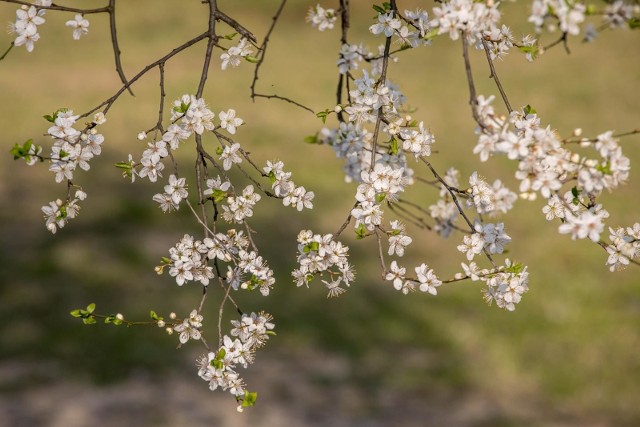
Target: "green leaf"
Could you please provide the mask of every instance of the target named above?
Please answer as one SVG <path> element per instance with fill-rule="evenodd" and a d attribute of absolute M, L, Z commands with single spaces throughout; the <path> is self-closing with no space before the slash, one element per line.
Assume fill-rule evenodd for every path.
<path fill-rule="evenodd" d="M 245 391 L 243 398 L 243 400 L 241 406 L 245 407 L 249 407 L 254 406 L 257 400 L 257 392 L 251 392 Z"/>
<path fill-rule="evenodd" d="M 87 307 L 86 309 L 89 314 L 93 313 L 95 309 L 96 306 L 95 303 L 90 303 Z"/>
<path fill-rule="evenodd" d="M 633 30 L 636 29 L 640 28 L 640 18 L 634 17 L 628 21 L 629 28 Z"/>
<path fill-rule="evenodd" d="M 390 141 L 390 145 L 389 148 L 388 153 L 392 155 L 397 155 L 398 153 L 398 142 L 396 138 L 392 137 Z"/>
<path fill-rule="evenodd" d="M 326 119 L 328 115 L 331 112 L 328 109 L 317 113 L 316 114 L 317 117 L 322 119 L 323 124 L 326 123 Z"/>
<path fill-rule="evenodd" d="M 604 164 L 600 164 L 595 167 L 596 169 L 597 170 L 605 175 L 611 175 L 612 173 L 611 169 L 611 165 L 610 161 L 608 161 Z"/>
<path fill-rule="evenodd" d="M 304 139 L 304 142 L 307 143 L 312 144 L 316 144 L 318 143 L 318 139 L 317 134 L 315 135 L 306 136 Z"/>
<path fill-rule="evenodd" d="M 365 226 L 363 225 L 365 224 L 360 224 L 355 230 L 357 239 L 363 239 L 366 235 L 367 231 Z"/>
<path fill-rule="evenodd" d="M 247 55 L 244 57 L 247 62 L 254 63 L 258 63 L 260 60 L 256 57 L 249 55 Z"/>
<path fill-rule="evenodd" d="M 150 318 L 157 321 L 157 320 L 161 320 L 160 319 L 154 310 L 150 310 Z"/>
<path fill-rule="evenodd" d="M 373 4 L 372 7 L 377 13 L 381 14 L 385 14 L 386 12 L 384 8 L 378 5 Z"/>
<path fill-rule="evenodd" d="M 54 123 L 55 121 L 55 117 L 52 115 L 44 115 L 43 118 L 49 122 Z"/>
<path fill-rule="evenodd" d="M 231 40 L 239 33 L 234 33 L 236 32 L 232 33 L 222 36 L 224 37 L 222 38 L 228 39 L 226 40 Z"/>
<path fill-rule="evenodd" d="M 107 324 L 111 323 L 115 323 L 116 318 L 115 315 L 110 315 L 104 319 L 104 323 Z"/>
<path fill-rule="evenodd" d="M 588 4 L 590 5 L 587 5 L 585 12 L 587 16 L 593 15 L 597 12 L 597 8 L 596 5 L 592 4 Z"/>
<path fill-rule="evenodd" d="M 530 46 L 518 46 L 518 49 L 522 52 L 526 54 L 530 54 L 533 59 L 537 58 L 539 54 L 539 47 L 536 45 L 532 45 Z"/>
<path fill-rule="evenodd" d="M 16 143 L 13 148 L 11 148 L 10 152 L 13 156 L 14 160 L 16 160 L 25 157 L 25 154 L 22 146 Z"/>
<path fill-rule="evenodd" d="M 384 193 L 378 193 L 375 195 L 375 199 L 376 203 L 380 203 L 384 201 L 386 197 L 386 194 Z"/>
<path fill-rule="evenodd" d="M 534 114 L 536 114 L 536 110 L 532 107 L 530 106 L 532 105 L 527 104 L 524 108 L 523 110 L 525 115 Z"/>
<path fill-rule="evenodd" d="M 83 323 L 88 325 L 91 324 L 95 324 L 96 322 L 95 318 L 92 314 L 91 316 L 84 318 L 83 319 Z"/>
<path fill-rule="evenodd" d="M 222 147 L 217 147 L 215 152 L 218 156 L 222 155 L 222 154 L 224 150 Z"/>
<path fill-rule="evenodd" d="M 76 309 L 72 311 L 71 310 L 70 315 L 77 318 L 82 317 L 82 312 L 85 311 L 80 309 Z"/>

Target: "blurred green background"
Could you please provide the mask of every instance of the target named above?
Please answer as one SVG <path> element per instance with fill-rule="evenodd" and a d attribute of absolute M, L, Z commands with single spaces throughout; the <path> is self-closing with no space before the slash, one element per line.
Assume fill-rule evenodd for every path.
<path fill-rule="evenodd" d="M 344 234 L 358 273 L 356 284 L 339 299 L 327 300 L 322 287 L 296 288 L 288 277 L 294 261 L 296 233 L 303 227 L 322 233 L 335 232 L 347 214 L 356 187 L 343 183 L 342 164 L 328 147 L 307 145 L 302 140 L 323 126 L 312 114 L 280 101 L 250 100 L 251 64 L 222 73 L 216 53 L 204 96 L 215 112 L 233 107 L 246 122 L 236 136 L 259 164 L 276 157 L 284 161 L 297 183 L 316 192 L 314 211 L 299 214 L 266 199 L 253 222 L 258 243 L 279 278 L 271 297 L 236 294 L 244 311 L 265 310 L 275 315 L 277 334 L 244 375 L 251 389 L 259 391 L 258 407 L 237 416 L 233 399 L 226 393 L 209 391 L 192 366 L 201 349 L 193 344 L 176 351 L 177 339 L 152 328 L 116 328 L 109 325 L 84 326 L 67 312 L 95 301 L 100 312 L 121 312 L 131 319 L 144 319 L 149 311 L 187 313 L 200 301 L 198 286 L 177 287 L 169 276 L 157 276 L 152 269 L 184 233 L 198 234 L 200 229 L 186 210 L 165 216 L 150 199 L 163 184 L 124 181 L 112 164 L 144 149 L 135 134 L 154 125 L 157 118 L 158 72 L 152 71 L 134 87 L 136 98 L 125 95 L 114 105 L 102 130 L 106 139 L 102 155 L 93 161 L 90 173 L 78 172 L 75 179 L 89 194 L 79 217 L 53 237 L 44 227 L 40 206 L 65 194 L 44 165 L 30 168 L 10 157 L 9 148 L 30 138 L 45 144 L 47 123 L 40 117 L 64 106 L 84 113 L 121 87 L 114 69 L 106 16 L 90 16 L 90 34 L 77 43 L 63 23 L 74 15 L 49 12 L 33 54 L 17 47 L 0 64 L 1 140 L 4 152 L 0 160 L 0 426 L 220 425 L 449 426 L 623 426 L 640 425 L 640 269 L 610 273 L 604 265 L 606 254 L 598 246 L 559 235 L 541 213 L 542 201 L 520 202 L 504 220 L 512 239 L 511 256 L 530 266 L 530 290 L 513 314 L 484 304 L 477 284 L 461 283 L 442 287 L 437 297 L 418 294 L 404 296 L 380 280 L 373 241 L 356 241 Z M 544 121 L 566 136 L 578 126 L 590 137 L 609 129 L 624 131 L 639 127 L 640 43 L 637 32 L 603 32 L 592 45 L 571 39 L 569 56 L 559 46 L 531 64 L 515 51 L 496 65 L 513 106 L 532 104 Z M 490 181 L 500 178 L 515 190 L 514 163 L 499 158 L 480 165 L 471 151 L 475 143 L 460 44 L 441 37 L 430 47 L 403 53 L 389 71 L 389 78 L 399 83 L 418 119 L 430 126 L 438 141 L 432 163 L 441 171 L 453 165 L 466 176 L 476 169 Z M 259 92 L 290 96 L 317 111 L 334 106 L 339 30 L 318 32 L 303 21 L 310 2 L 291 1 L 273 35 L 258 84 Z M 206 7 L 195 1 L 137 1 L 119 6 L 118 21 L 123 64 L 127 77 L 206 28 Z M 444 241 L 431 234 L 418 234 L 403 265 L 430 264 L 442 278 L 453 276 L 462 260 L 454 240 Z M 202 42 L 167 63 L 167 101 L 196 91 L 204 49 Z M 219 1 L 221 7 L 262 39 L 278 1 Z M 602 196 L 613 226 L 637 222 L 639 180 L 634 168 L 630 182 L 614 194 Z M 374 14 L 368 2 L 353 1 L 351 43 L 364 39 L 371 50 L 379 43 L 366 32 Z M 483 53 L 473 52 L 472 59 L 479 94 L 495 94 Z M 505 22 L 512 24 L 516 35 L 532 30 L 526 23 L 527 2 L 505 5 Z M 638 165 L 640 137 L 629 137 L 621 142 L 633 165 Z M 180 150 L 177 158 L 185 174 L 193 160 L 189 143 Z M 214 289 L 203 314 L 214 319 L 221 294 Z M 435 201 L 436 194 L 412 192 L 408 198 L 425 206 Z M 0 4 L 0 21 L 12 21 L 17 5 Z M 93 7 L 102 2 L 78 1 L 65 3 Z M 0 51 L 10 44 L 11 36 L 1 37 Z M 421 2 L 398 2 L 401 9 Z"/>

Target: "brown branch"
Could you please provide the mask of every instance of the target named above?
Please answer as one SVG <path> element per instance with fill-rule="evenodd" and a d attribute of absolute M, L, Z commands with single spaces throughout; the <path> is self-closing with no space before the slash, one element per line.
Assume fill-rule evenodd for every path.
<path fill-rule="evenodd" d="M 152 69 L 161 64 L 165 64 L 168 60 L 177 54 L 198 42 L 208 37 L 208 31 L 195 37 L 174 49 L 166 55 L 145 67 L 129 81 L 127 85 L 122 86 L 113 96 L 104 101 L 100 104 L 79 117 L 86 117 L 103 107 L 105 107 L 103 112 L 106 114 L 113 104 L 126 89 Z"/>
<path fill-rule="evenodd" d="M 270 99 L 278 99 L 295 105 L 313 114 L 315 114 L 315 112 L 310 108 L 304 105 L 289 98 L 277 95 L 278 94 L 273 94 L 269 95 L 265 94 L 260 94 L 256 93 L 252 95 L 252 97 L 256 97 Z"/>
<path fill-rule="evenodd" d="M 13 41 L 12 41 L 9 46 L 9 47 L 4 53 L 1 57 L 0 55 L 0 61 L 4 59 L 9 53 L 13 48 L 15 44 Z"/>
<path fill-rule="evenodd" d="M 506 94 L 500 81 L 495 69 L 493 59 L 492 61 L 491 57 L 488 44 L 483 38 L 482 41 L 485 52 L 490 69 L 491 73 L 490 76 L 495 82 L 509 113 L 513 111 Z"/>
<path fill-rule="evenodd" d="M 257 43 L 255 36 L 248 30 L 240 24 L 235 20 L 224 13 L 217 8 L 214 14 L 216 20 L 221 21 L 232 27 L 235 30 L 243 37 L 253 42 L 253 43 Z"/>
<path fill-rule="evenodd" d="M 471 107 L 474 120 L 482 127 L 485 127 L 481 119 L 477 110 L 477 96 L 473 78 L 469 56 L 468 51 L 468 43 L 465 35 L 463 34 L 461 35 L 463 50 L 463 56 L 465 65 L 465 69 L 468 83 L 470 96 L 469 103 Z"/>
<path fill-rule="evenodd" d="M 209 39 L 207 44 L 204 62 L 200 80 L 196 94 L 196 98 L 201 98 L 203 93 L 209 70 L 213 48 L 216 44 L 218 39 L 215 32 L 216 21 L 215 17 L 217 10 L 217 0 L 208 0 L 209 6 L 209 21 L 207 34 Z"/>
<path fill-rule="evenodd" d="M 281 14 L 283 10 L 287 0 L 282 0 L 282 1 L 274 16 L 272 18 L 272 22 L 270 27 L 266 34 L 262 43 L 259 49 L 260 56 L 254 70 L 254 74 L 250 88 L 251 90 L 251 97 L 255 102 L 255 88 L 258 78 L 259 70 L 264 60 L 268 43 L 271 35 Z"/>
<path fill-rule="evenodd" d="M 114 55 L 116 70 L 119 76 L 121 81 L 125 86 L 131 95 L 135 96 L 130 87 L 126 77 L 124 73 L 120 57 L 121 53 L 118 42 L 116 20 L 115 16 L 116 4 L 116 0 L 109 0 L 109 4 L 108 8 L 110 28 L 111 39 Z"/>

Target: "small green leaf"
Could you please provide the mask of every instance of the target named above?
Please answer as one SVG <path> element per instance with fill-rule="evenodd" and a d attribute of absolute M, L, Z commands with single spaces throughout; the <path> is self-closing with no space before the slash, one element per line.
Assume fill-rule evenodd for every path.
<path fill-rule="evenodd" d="M 43 118 L 49 122 L 54 123 L 55 121 L 55 119 L 53 115 L 44 115 Z"/>
<path fill-rule="evenodd" d="M 257 400 L 257 392 L 251 392 L 245 391 L 243 398 L 243 400 L 241 406 L 245 407 L 249 407 L 254 406 Z"/>
<path fill-rule="evenodd" d="M 318 139 L 317 134 L 315 135 L 306 136 L 304 139 L 304 142 L 307 143 L 312 144 L 316 144 L 318 143 Z"/>
<path fill-rule="evenodd" d="M 76 309 L 72 311 L 71 310 L 70 315 L 77 318 L 82 317 L 82 311 L 85 311 L 80 309 Z"/>
<path fill-rule="evenodd" d="M 317 117 L 322 119 L 323 124 L 326 123 L 326 119 L 328 115 L 331 112 L 328 109 L 317 113 L 316 114 Z"/>
<path fill-rule="evenodd" d="M 372 7 L 374 10 L 380 14 L 385 14 L 386 12 L 384 8 L 378 5 L 373 4 Z"/>
<path fill-rule="evenodd" d="M 224 37 L 222 38 L 228 39 L 226 40 L 231 40 L 239 33 L 234 33 L 236 32 L 232 33 L 222 36 Z"/>
<path fill-rule="evenodd" d="M 384 201 L 386 197 L 386 194 L 384 193 L 378 193 L 375 195 L 375 199 L 376 203 L 380 203 Z"/>
<path fill-rule="evenodd" d="M 612 173 L 611 169 L 611 165 L 610 161 L 608 161 L 604 164 L 600 164 L 595 167 L 596 169 L 597 170 L 605 175 L 611 175 Z"/>
<path fill-rule="evenodd" d="M 255 57 L 250 55 L 247 55 L 244 57 L 247 62 L 254 63 L 258 63 L 260 61 L 259 59 Z"/>
<path fill-rule="evenodd" d="M 357 239 L 363 239 L 366 235 L 367 231 L 365 226 L 363 225 L 365 224 L 360 224 L 355 230 Z"/>
<path fill-rule="evenodd" d="M 91 324 L 95 324 L 96 322 L 95 318 L 92 314 L 91 316 L 84 318 L 83 319 L 83 323 L 88 325 Z"/>
<path fill-rule="evenodd" d="M 154 310 L 150 310 L 150 318 L 157 321 L 158 320 L 160 320 L 158 316 Z"/>
<path fill-rule="evenodd" d="M 596 5 L 592 4 L 588 4 L 590 5 L 587 5 L 585 12 L 587 16 L 593 15 L 597 12 L 597 8 Z"/>
<path fill-rule="evenodd" d="M 218 156 L 222 155 L 222 154 L 224 150 L 222 147 L 217 147 L 216 149 L 216 153 Z"/>
<path fill-rule="evenodd" d="M 536 114 L 536 111 L 531 105 L 527 104 L 524 108 L 523 110 L 526 116 L 527 115 L 532 114 Z"/>
<path fill-rule="evenodd" d="M 396 138 L 392 137 L 390 141 L 390 145 L 389 148 L 388 153 L 392 155 L 397 155 L 398 153 L 398 142 Z"/>
<path fill-rule="evenodd" d="M 268 329 L 265 333 L 268 335 L 275 336 L 277 335 L 276 332 L 269 330 Z"/>
<path fill-rule="evenodd" d="M 95 303 L 90 303 L 87 307 L 86 309 L 89 314 L 90 312 L 90 314 L 94 312 L 96 306 Z"/>
<path fill-rule="evenodd" d="M 637 29 L 640 28 L 640 18 L 634 17 L 628 21 L 629 28 L 633 30 L 633 29 Z"/>

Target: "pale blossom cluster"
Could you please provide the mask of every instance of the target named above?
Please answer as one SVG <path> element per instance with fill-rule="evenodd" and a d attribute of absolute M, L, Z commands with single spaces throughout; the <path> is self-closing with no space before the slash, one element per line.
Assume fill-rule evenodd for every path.
<path fill-rule="evenodd" d="M 291 272 L 297 286 L 307 286 L 318 275 L 323 276 L 328 275 L 328 280 L 322 280 L 328 290 L 328 297 L 338 296 L 346 291 L 341 285 L 350 286 L 355 277 L 355 272 L 347 260 L 349 248 L 340 242 L 333 240 L 333 234 L 317 235 L 309 230 L 302 230 L 298 235 L 298 252 L 297 259 L 298 267 Z"/>
<path fill-rule="evenodd" d="M 475 256 L 481 253 L 485 250 L 491 254 L 498 254 L 503 253 L 505 245 L 509 243 L 512 239 L 505 232 L 503 223 L 490 223 L 482 224 L 477 221 L 474 225 L 474 233 L 463 236 L 463 243 L 456 248 L 461 252 L 464 253 L 470 262 Z"/>
<path fill-rule="evenodd" d="M 260 293 L 264 296 L 268 296 L 275 282 L 274 274 L 262 257 L 254 251 L 248 251 L 242 249 L 238 251 L 237 264 L 235 268 L 228 267 L 227 276 L 227 281 L 230 286 L 236 290 L 239 288 L 249 290 L 259 289 Z"/>
<path fill-rule="evenodd" d="M 640 223 L 636 223 L 631 227 L 624 228 L 619 226 L 617 229 L 609 228 L 610 235 L 609 236 L 611 243 L 605 247 L 609 255 L 606 264 L 611 271 L 619 270 L 629 265 L 630 260 L 636 260 L 640 255 Z"/>
<path fill-rule="evenodd" d="M 222 206 L 224 219 L 230 223 L 234 222 L 237 223 L 243 223 L 245 219 L 253 216 L 253 210 L 256 204 L 261 198 L 260 194 L 255 193 L 253 185 L 249 185 L 244 188 L 241 195 L 231 196 L 227 198 L 227 204 Z"/>
<path fill-rule="evenodd" d="M 171 113 L 171 123 L 163 134 L 160 140 L 147 142 L 147 147 L 143 152 L 140 160 L 136 162 L 130 159 L 128 163 L 129 173 L 133 181 L 136 175 L 140 177 L 147 177 L 151 182 L 155 182 L 161 177 L 165 166 L 161 161 L 169 155 L 169 150 L 177 150 L 183 142 L 195 134 L 203 135 L 205 131 L 213 131 L 219 128 L 224 129 L 231 134 L 235 134 L 237 127 L 241 126 L 244 122 L 241 118 L 237 117 L 234 108 L 219 113 L 220 124 L 218 128 L 214 121 L 216 115 L 207 105 L 203 98 L 197 98 L 193 95 L 184 94 L 180 99 L 174 101 Z M 242 161 L 240 145 L 236 143 L 225 145 L 219 154 L 225 170 L 229 170 L 233 165 Z M 139 140 L 145 140 L 147 136 L 146 132 L 141 132 L 137 135 Z"/>
<path fill-rule="evenodd" d="M 463 273 L 456 274 L 456 280 L 469 279 L 483 282 L 487 285 L 483 290 L 484 300 L 490 304 L 494 301 L 498 307 L 511 311 L 515 311 L 515 305 L 520 302 L 523 294 L 528 291 L 528 275 L 527 268 L 506 258 L 504 266 L 498 267 L 491 270 L 487 269 L 482 269 L 474 262 L 470 262 L 469 264 L 461 263 Z"/>
<path fill-rule="evenodd" d="M 197 312 L 194 308 L 191 312 L 188 318 L 185 318 L 182 323 L 173 326 L 173 331 L 178 332 L 181 345 L 187 343 L 190 339 L 195 341 L 200 340 L 202 336 L 201 331 L 203 324 L 203 316 Z"/>
<path fill-rule="evenodd" d="M 330 30 L 334 28 L 334 24 L 337 18 L 337 16 L 334 9 L 328 8 L 323 8 L 318 4 L 314 7 L 310 7 L 306 16 L 306 21 L 311 23 L 312 27 L 317 28 L 320 32 L 328 29 Z"/>
<path fill-rule="evenodd" d="M 55 181 L 59 183 L 66 181 L 69 185 L 74 176 L 75 170 L 79 168 L 86 171 L 90 169 L 90 160 L 101 153 L 101 146 L 104 140 L 103 135 L 99 134 L 96 127 L 106 122 L 105 116 L 101 113 L 94 115 L 93 121 L 81 131 L 73 128 L 79 116 L 73 114 L 72 110 L 60 109 L 51 116 L 45 116 L 54 125 L 48 128 L 47 134 L 53 139 L 49 160 L 49 171 L 55 174 Z M 53 233 L 64 226 L 69 219 L 75 218 L 79 211 L 78 202 L 85 199 L 87 194 L 78 189 L 73 199 L 70 195 L 63 201 L 58 199 L 42 207 L 47 228 Z M 39 160 L 46 160 L 42 155 L 43 148 L 28 141 L 25 145 L 29 146 L 24 158 L 28 165 L 33 165 Z"/>
<path fill-rule="evenodd" d="M 88 28 L 90 24 L 88 20 L 84 16 L 80 14 L 76 14 L 73 20 L 70 20 L 65 23 L 66 26 L 74 29 L 72 35 L 74 40 L 79 40 L 82 35 L 88 34 Z"/>
<path fill-rule="evenodd" d="M 164 188 L 164 193 L 158 193 L 153 196 L 153 200 L 159 203 L 160 208 L 165 212 L 170 212 L 175 209 L 177 211 L 182 200 L 188 197 L 187 187 L 185 178 L 178 178 L 173 174 L 169 176 L 169 182 Z"/>
<path fill-rule="evenodd" d="M 199 282 L 206 287 L 214 276 L 213 268 L 208 265 L 208 254 L 210 249 L 206 244 L 199 240 L 195 240 L 193 236 L 185 234 L 181 240 L 173 247 L 169 249 L 170 258 L 165 259 L 165 265 L 169 267 L 169 272 L 170 276 L 175 277 L 176 282 L 180 287 L 185 283 L 192 281 Z M 157 269 L 160 274 L 162 269 Z"/>
<path fill-rule="evenodd" d="M 254 52 L 251 45 L 246 38 L 242 38 L 239 42 L 238 45 L 230 47 L 226 52 L 222 53 L 220 57 L 221 61 L 221 70 L 226 70 L 230 64 L 234 68 L 240 65 L 242 59 L 250 58 L 250 55 Z"/>
<path fill-rule="evenodd" d="M 9 24 L 9 32 L 16 35 L 14 42 L 15 46 L 24 46 L 28 52 L 32 52 L 34 48 L 34 43 L 40 39 L 40 35 L 37 27 L 45 22 L 44 15 L 46 10 L 37 8 L 40 6 L 51 6 L 53 0 L 36 0 L 33 5 L 22 5 L 16 12 L 16 21 Z"/>
<path fill-rule="evenodd" d="M 433 8 L 433 18 L 430 25 L 438 28 L 438 34 L 448 34 L 452 40 L 458 40 L 461 34 L 466 37 L 469 42 L 473 43 L 479 40 L 485 32 L 491 34 L 493 29 L 496 27 L 500 19 L 501 15 L 498 9 L 499 2 L 475 2 L 472 0 L 451 0 L 442 2 L 439 6 Z"/>
<path fill-rule="evenodd" d="M 413 239 L 406 234 L 406 230 L 405 225 L 398 220 L 394 220 L 390 222 L 391 228 L 388 240 L 389 244 L 388 255 L 396 255 L 402 257 L 404 254 L 405 248 L 412 243 Z"/>
<path fill-rule="evenodd" d="M 542 128 L 538 115 L 529 107 L 511 113 L 508 119 L 496 115 L 491 104 L 493 97 L 487 98 L 480 96 L 477 100 L 477 111 L 483 126 L 478 128 L 479 138 L 478 143 L 474 149 L 482 161 L 497 153 L 505 154 L 509 159 L 518 161 L 518 169 L 515 175 L 520 182 L 519 190 L 525 198 L 534 199 L 536 192 L 549 201 L 543 210 L 547 219 L 560 218 L 565 222 L 559 228 L 560 233 L 568 233 L 575 239 L 589 238 L 597 242 L 605 227 L 604 220 L 608 216 L 608 212 L 590 201 L 606 189 L 610 191 L 628 179 L 630 167 L 629 159 L 623 155 L 617 139 L 611 130 L 599 135 L 594 140 L 584 139 L 580 141 L 581 147 L 593 147 L 601 159 L 592 159 L 569 150 L 566 145 L 549 126 Z M 574 186 L 571 191 L 561 192 L 566 182 Z"/>
<path fill-rule="evenodd" d="M 382 223 L 383 211 L 381 205 L 383 201 L 391 202 L 397 200 L 398 194 L 404 191 L 404 187 L 407 185 L 408 181 L 404 174 L 403 168 L 397 169 L 377 163 L 372 171 L 361 171 L 361 184 L 358 186 L 356 195 L 357 205 L 352 209 L 351 214 L 355 221 L 355 227 L 359 228 L 362 224 L 368 231 L 372 231 Z"/>
<path fill-rule="evenodd" d="M 511 191 L 499 180 L 495 180 L 493 185 L 489 185 L 484 179 L 478 177 L 477 172 L 473 172 L 469 179 L 470 189 L 470 197 L 467 202 L 467 206 L 473 206 L 479 215 L 488 214 L 493 217 L 499 213 L 505 213 L 512 209 L 517 198 L 517 194 Z"/>
<path fill-rule="evenodd" d="M 78 201 L 86 199 L 86 194 L 81 190 L 76 190 L 74 199 L 68 199 L 64 201 L 58 199 L 49 203 L 41 208 L 44 215 L 45 223 L 46 227 L 51 233 L 55 234 L 58 228 L 63 228 L 69 220 L 76 217 L 80 208 Z"/>
<path fill-rule="evenodd" d="M 385 279 L 392 282 L 395 289 L 402 292 L 405 295 L 412 291 L 415 291 L 416 285 L 421 292 L 428 293 L 432 295 L 437 295 L 437 289 L 442 283 L 442 281 L 438 279 L 433 270 L 424 263 L 414 268 L 417 277 L 413 278 L 406 277 L 406 268 L 398 265 L 397 261 L 393 260 L 389 270 L 385 275 Z"/>
<path fill-rule="evenodd" d="M 275 160 L 273 161 L 267 161 L 267 165 L 263 168 L 264 173 L 269 177 L 272 187 L 276 196 L 282 198 L 284 206 L 290 206 L 301 212 L 304 208 L 310 209 L 313 208 L 313 200 L 315 196 L 314 192 L 308 191 L 302 186 L 296 186 L 291 179 L 291 172 L 284 172 L 284 162 Z"/>
<path fill-rule="evenodd" d="M 209 383 L 209 388 L 213 391 L 219 388 L 234 395 L 239 402 L 243 401 L 246 392 L 244 380 L 240 377 L 237 371 L 238 367 L 246 368 L 254 362 L 256 350 L 263 346 L 273 332 L 274 327 L 273 318 L 267 313 L 262 312 L 258 313 L 243 314 L 240 321 L 232 320 L 233 329 L 231 331 L 231 337 L 225 334 L 222 338 L 222 344 L 216 352 L 210 352 L 198 359 L 198 376 Z"/>
<path fill-rule="evenodd" d="M 546 19 L 553 17 L 559 26 L 561 32 L 576 35 L 580 33 L 580 24 L 585 21 L 586 7 L 584 3 L 580 1 L 556 0 L 534 0 L 531 7 L 531 14 L 527 20 L 534 24 L 538 32 L 541 31 Z M 550 25 L 546 28 L 551 31 L 555 30 L 555 25 Z"/>
<path fill-rule="evenodd" d="M 426 45 L 430 44 L 429 32 L 431 29 L 428 13 L 420 8 L 414 11 L 404 10 L 404 17 L 393 11 L 389 11 L 386 13 L 379 13 L 377 17 L 377 22 L 369 27 L 369 31 L 375 35 L 383 35 L 388 38 L 394 36 L 403 47 L 408 47 L 415 48 L 421 45 Z"/>

